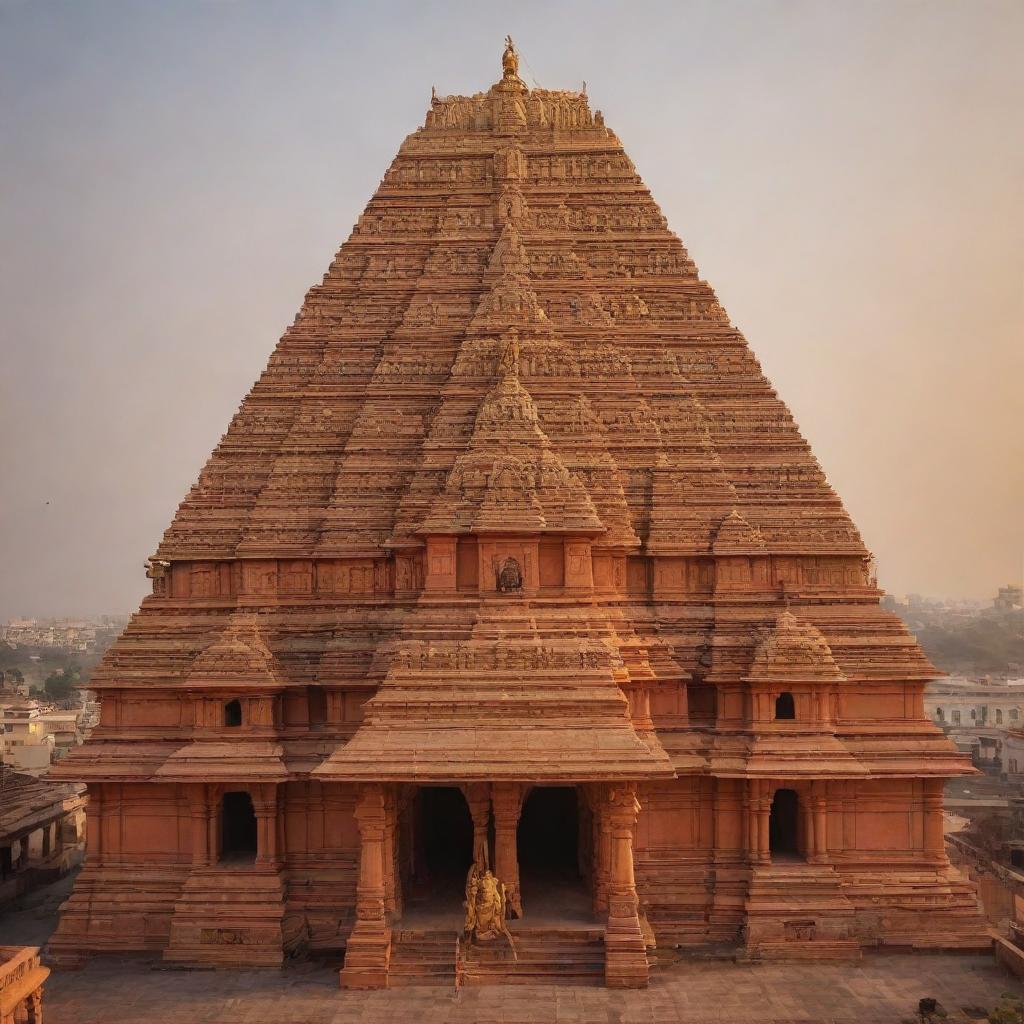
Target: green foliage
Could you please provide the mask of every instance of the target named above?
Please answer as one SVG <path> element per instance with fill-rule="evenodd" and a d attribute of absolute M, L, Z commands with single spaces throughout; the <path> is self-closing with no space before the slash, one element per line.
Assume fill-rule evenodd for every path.
<path fill-rule="evenodd" d="M 1011 993 L 1006 993 L 1001 996 L 999 1003 L 989 1012 L 988 1017 L 989 1024 L 1024 1024 L 1024 999 Z"/>
<path fill-rule="evenodd" d="M 1019 666 L 1024 665 L 1024 612 L 1013 612 L 1000 615 L 985 615 L 949 625 L 922 625 L 914 627 L 914 632 L 925 651 L 938 666 L 948 671 L 961 672 L 999 673 L 1016 671 Z"/>
<path fill-rule="evenodd" d="M 79 684 L 81 673 L 77 666 L 69 666 L 52 673 L 45 680 L 44 689 L 48 697 L 55 700 L 65 699 L 76 689 Z"/>

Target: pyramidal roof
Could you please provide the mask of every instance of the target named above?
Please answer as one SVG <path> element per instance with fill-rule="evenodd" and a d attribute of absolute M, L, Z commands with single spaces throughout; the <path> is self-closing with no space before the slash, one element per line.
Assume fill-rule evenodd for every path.
<path fill-rule="evenodd" d="M 737 542 L 770 552 L 866 554 L 859 535 L 753 355 L 663 217 L 615 135 L 583 93 L 528 89 L 507 62 L 502 79 L 484 94 L 433 97 L 424 125 L 406 139 L 348 240 L 304 304 L 165 534 L 159 559 L 356 554 L 407 541 L 450 514 L 455 532 L 488 526 L 488 491 L 508 487 L 523 495 L 522 526 L 602 531 L 609 543 L 657 554 L 697 554 Z M 516 451 L 494 452 L 487 419 L 490 415 L 509 415 Z M 467 479 L 475 481 L 464 498 L 453 495 Z M 505 365 L 514 344 L 516 371 Z"/>
<path fill-rule="evenodd" d="M 498 83 L 474 96 L 433 96 L 423 126 L 409 135 L 321 282 L 313 288 L 167 530 L 150 568 L 155 590 L 92 677 L 95 688 L 274 694 L 316 685 L 330 692 L 330 724 L 313 738 L 265 725 L 259 748 L 239 746 L 232 764 L 249 756 L 263 778 L 532 779 L 664 778 L 683 772 L 752 773 L 752 747 L 726 727 L 690 727 L 684 690 L 692 686 L 698 721 L 710 686 L 771 688 L 794 680 L 850 689 L 860 703 L 884 696 L 868 726 L 851 725 L 829 742 L 860 773 L 957 775 L 962 761 L 926 720 L 890 717 L 893 692 L 937 675 L 899 619 L 880 608 L 860 537 L 781 400 L 656 205 L 615 135 L 583 93 L 526 88 L 509 44 Z M 206 768 L 225 756 L 211 728 L 188 742 L 137 733 L 102 732 L 59 767 L 98 778 L 187 778 L 189 758 Z M 783 597 L 794 601 L 800 616 L 779 612 Z"/>

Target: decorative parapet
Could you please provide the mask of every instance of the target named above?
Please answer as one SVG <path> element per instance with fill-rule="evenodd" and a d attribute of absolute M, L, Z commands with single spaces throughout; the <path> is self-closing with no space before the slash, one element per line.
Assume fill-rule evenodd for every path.
<path fill-rule="evenodd" d="M 41 1021 L 42 987 L 50 973 L 50 969 L 40 964 L 39 947 L 0 946 L 0 1021 Z"/>

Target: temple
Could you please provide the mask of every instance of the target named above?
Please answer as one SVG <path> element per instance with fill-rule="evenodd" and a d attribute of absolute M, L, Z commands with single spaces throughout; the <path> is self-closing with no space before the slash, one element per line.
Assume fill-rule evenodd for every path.
<path fill-rule="evenodd" d="M 586 94 L 526 87 L 509 39 L 499 82 L 482 94 L 432 97 L 424 125 L 408 137 L 320 284 L 313 287 L 147 565 L 153 589 L 92 680 L 102 697 L 101 725 L 51 773 L 89 784 L 88 857 L 49 949 L 65 965 L 100 952 L 149 951 L 179 965 L 280 965 L 297 948 L 337 957 L 343 986 L 371 987 L 458 976 L 469 982 L 594 975 L 617 987 L 645 985 L 658 948 L 730 948 L 743 957 L 856 957 L 864 947 L 989 948 L 971 885 L 948 863 L 943 842 L 943 780 L 972 770 L 923 713 L 924 684 L 938 674 L 898 618 L 882 609 L 868 551 L 789 413 Z M 494 873 L 515 947 L 462 941 L 469 867 Z"/>

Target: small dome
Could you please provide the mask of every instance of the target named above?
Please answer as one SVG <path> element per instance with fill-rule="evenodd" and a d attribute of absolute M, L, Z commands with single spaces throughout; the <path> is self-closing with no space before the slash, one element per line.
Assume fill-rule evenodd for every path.
<path fill-rule="evenodd" d="M 809 681 L 832 682 L 843 678 L 827 642 L 821 632 L 811 623 L 803 622 L 787 609 L 779 614 L 774 625 L 756 646 L 748 681 Z"/>

